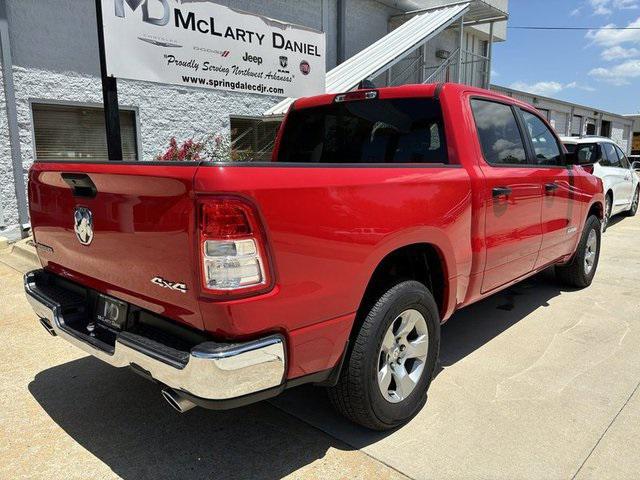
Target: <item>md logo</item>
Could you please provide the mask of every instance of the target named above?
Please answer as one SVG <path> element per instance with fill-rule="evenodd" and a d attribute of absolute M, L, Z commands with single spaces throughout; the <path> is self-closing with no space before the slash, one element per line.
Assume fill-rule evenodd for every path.
<path fill-rule="evenodd" d="M 142 20 L 147 23 L 159 26 L 164 26 L 169 23 L 170 15 L 170 8 L 167 0 L 115 0 L 115 15 L 121 18 L 125 18 L 125 3 L 132 12 L 136 10 L 142 5 Z M 164 9 L 163 17 L 151 17 L 149 13 L 149 3 L 153 2 Z"/>

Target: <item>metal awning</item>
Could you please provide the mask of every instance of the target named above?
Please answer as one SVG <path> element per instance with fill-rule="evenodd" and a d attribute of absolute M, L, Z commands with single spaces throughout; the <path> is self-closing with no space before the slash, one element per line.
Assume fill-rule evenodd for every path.
<path fill-rule="evenodd" d="M 464 19 L 465 25 L 475 25 L 508 20 L 509 16 L 508 13 L 484 0 L 461 0 L 457 1 L 452 1 L 449 6 L 468 3 L 469 7 Z M 412 0 L 413 8 L 408 8 L 405 13 L 394 15 L 391 17 L 392 23 L 397 20 L 404 21 L 416 15 L 432 10 L 436 8 L 428 5 L 430 2 L 426 0 Z"/>
<path fill-rule="evenodd" d="M 464 2 L 449 6 L 418 13 L 390 33 L 328 72 L 326 76 L 326 93 L 337 93 L 349 91 L 356 87 L 362 80 L 375 77 L 390 68 L 428 40 L 437 35 L 457 20 L 466 15 L 470 7 L 470 2 Z M 289 97 L 267 111 L 263 115 L 284 115 L 295 99 Z"/>

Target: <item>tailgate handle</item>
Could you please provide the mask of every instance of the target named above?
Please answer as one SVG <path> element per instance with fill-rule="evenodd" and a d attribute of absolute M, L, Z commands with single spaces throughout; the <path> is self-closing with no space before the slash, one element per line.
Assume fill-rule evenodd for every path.
<path fill-rule="evenodd" d="M 94 198 L 97 194 L 97 188 L 89 176 L 89 175 L 82 173 L 62 173 L 61 175 L 63 180 L 72 188 L 73 196 L 78 197 Z"/>

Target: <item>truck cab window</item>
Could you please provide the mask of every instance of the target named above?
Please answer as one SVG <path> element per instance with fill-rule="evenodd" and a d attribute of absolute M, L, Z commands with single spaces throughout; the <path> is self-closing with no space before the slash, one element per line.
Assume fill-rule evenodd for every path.
<path fill-rule="evenodd" d="M 525 110 L 521 110 L 525 125 L 533 146 L 535 157 L 533 164 L 544 166 L 558 166 L 563 164 L 563 157 L 557 140 L 555 136 L 541 119 L 535 115 Z"/>
<path fill-rule="evenodd" d="M 447 164 L 448 160 L 440 105 L 431 98 L 420 99 L 366 100 L 347 101 L 324 106 L 293 110 L 287 118 L 287 127 L 280 144 L 278 162 L 325 163 L 391 163 L 395 164 L 412 163 Z"/>
<path fill-rule="evenodd" d="M 522 165 L 527 163 L 524 145 L 516 119 L 510 106 L 503 104 L 484 100 L 472 99 L 471 104 L 480 143 L 484 156 L 487 162 L 494 165 Z"/>

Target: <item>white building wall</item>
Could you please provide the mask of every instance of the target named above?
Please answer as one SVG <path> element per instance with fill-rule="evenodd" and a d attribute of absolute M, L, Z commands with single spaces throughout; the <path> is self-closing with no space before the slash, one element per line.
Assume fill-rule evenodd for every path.
<path fill-rule="evenodd" d="M 611 139 L 615 142 L 626 152 L 628 147 L 628 131 L 625 131 L 625 125 L 620 122 L 613 122 L 611 128 Z"/>

